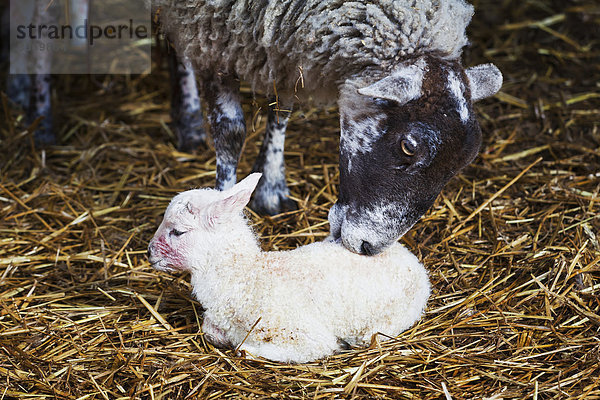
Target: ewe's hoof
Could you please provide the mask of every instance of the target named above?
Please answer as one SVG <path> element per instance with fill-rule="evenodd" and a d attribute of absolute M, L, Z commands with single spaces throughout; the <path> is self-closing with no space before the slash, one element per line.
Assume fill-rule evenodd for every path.
<path fill-rule="evenodd" d="M 179 151 L 184 152 L 191 153 L 195 151 L 200 147 L 206 146 L 206 136 L 203 131 L 201 132 L 196 131 L 190 132 L 181 133 L 183 130 L 176 128 L 178 139 L 178 145 L 177 147 Z"/>
<path fill-rule="evenodd" d="M 56 136 L 53 131 L 52 123 L 45 120 L 41 120 L 34 133 L 34 140 L 36 145 L 42 147 L 54 145 L 58 142 L 57 141 Z"/>
<path fill-rule="evenodd" d="M 195 151 L 200 147 L 206 145 L 206 140 L 207 136 L 204 130 L 202 118 L 201 117 L 181 118 L 175 123 L 173 128 L 178 140 L 178 149 L 179 151 L 191 153 Z"/>
<path fill-rule="evenodd" d="M 274 215 L 298 209 L 297 204 L 293 200 L 289 198 L 289 189 L 283 184 L 270 185 L 261 180 L 255 192 L 254 197 L 250 203 L 250 208 L 259 214 L 264 215 Z"/>

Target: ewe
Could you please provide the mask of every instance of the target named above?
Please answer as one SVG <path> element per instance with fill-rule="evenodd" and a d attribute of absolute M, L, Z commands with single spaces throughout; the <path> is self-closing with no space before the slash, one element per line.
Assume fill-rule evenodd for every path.
<path fill-rule="evenodd" d="M 253 170 L 264 173 L 251 203 L 252 210 L 273 215 L 296 207 L 290 199 L 284 171 L 284 146 L 286 126 L 293 104 L 311 99 L 318 104 L 338 104 L 340 117 L 339 196 L 329 215 L 331 235 L 354 253 L 373 255 L 383 251 L 411 228 L 433 203 L 445 184 L 477 156 L 481 140 L 481 132 L 472 102 L 494 95 L 502 85 L 501 72 L 492 63 L 464 69 L 459 58 L 468 41 L 465 31 L 475 9 L 464 0 L 384 0 L 362 1 L 328 0 L 186 0 L 146 0 L 161 9 L 161 20 L 179 55 L 189 60 L 197 72 L 201 94 L 205 101 L 216 153 L 216 188 L 228 189 L 236 182 L 236 169 L 246 134 L 244 113 L 240 104 L 239 79 L 249 83 L 253 91 L 276 96 L 270 108 L 264 140 Z"/>

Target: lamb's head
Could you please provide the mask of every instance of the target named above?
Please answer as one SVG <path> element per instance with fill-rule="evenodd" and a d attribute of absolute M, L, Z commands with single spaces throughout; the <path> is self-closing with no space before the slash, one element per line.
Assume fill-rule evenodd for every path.
<path fill-rule="evenodd" d="M 424 56 L 398 65 L 392 73 L 373 83 L 369 82 L 367 73 L 348 80 L 341 86 L 339 103 L 341 122 L 340 162 L 340 191 L 339 200 L 330 211 L 329 218 L 332 239 L 340 240 L 351 251 L 363 254 L 378 254 L 405 233 L 432 204 L 444 185 L 476 156 L 481 142 L 481 132 L 473 110 L 472 102 L 496 94 L 502 83 L 502 75 L 493 64 L 482 65 L 464 70 L 458 61 L 449 61 L 431 56 Z"/>
<path fill-rule="evenodd" d="M 255 173 L 250 175 L 230 189 L 223 191 L 207 188 L 190 190 L 179 194 L 173 198 L 166 210 L 163 220 L 149 244 L 148 249 L 148 256 L 151 264 L 155 269 L 167 271 L 180 270 L 190 270 L 196 268 L 202 268 L 206 260 L 218 253 L 232 236 L 235 232 L 245 228 L 243 209 L 249 201 L 252 193 L 261 177 L 261 173 Z"/>

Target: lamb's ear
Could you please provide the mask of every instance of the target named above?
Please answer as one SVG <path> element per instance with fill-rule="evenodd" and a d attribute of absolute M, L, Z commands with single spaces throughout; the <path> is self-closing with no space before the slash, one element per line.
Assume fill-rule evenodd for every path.
<path fill-rule="evenodd" d="M 489 97 L 497 93 L 500 89 L 502 85 L 503 79 L 502 75 L 498 68 L 493 64 L 484 64 L 469 68 L 465 71 L 468 78 L 471 92 L 471 98 L 473 102 Z"/>
<path fill-rule="evenodd" d="M 362 88 L 357 91 L 361 95 L 390 100 L 394 101 L 402 105 L 407 103 L 412 100 L 419 98 L 422 94 L 422 85 L 426 68 L 426 64 L 424 60 L 420 59 L 416 63 L 408 65 L 403 65 L 392 72 L 392 74 L 366 87 Z"/>
<path fill-rule="evenodd" d="M 210 226 L 213 226 L 219 222 L 222 218 L 239 213 L 247 205 L 256 186 L 262 175 L 261 173 L 253 173 L 238 183 L 233 187 L 223 192 L 225 197 L 214 202 L 208 207 L 207 216 L 207 221 Z"/>
<path fill-rule="evenodd" d="M 239 192 L 244 193 L 245 197 L 247 194 L 247 199 L 242 207 L 246 205 L 249 201 L 252 193 L 256 187 L 259 181 L 262 176 L 262 173 L 252 173 L 245 178 L 241 181 L 236 184 L 236 185 L 228 191 L 236 193 Z"/>

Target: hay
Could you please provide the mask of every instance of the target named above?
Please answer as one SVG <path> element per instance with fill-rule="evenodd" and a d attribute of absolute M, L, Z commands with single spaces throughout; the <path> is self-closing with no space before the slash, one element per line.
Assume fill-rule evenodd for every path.
<path fill-rule="evenodd" d="M 515 1 L 494 2 L 476 1 L 477 13 L 469 32 L 474 45 L 466 54 L 467 65 L 492 61 L 504 72 L 506 82 L 500 94 L 477 105 L 485 141 L 476 161 L 448 184 L 434 206 L 402 240 L 422 259 L 430 271 L 434 292 L 424 319 L 397 338 L 306 365 L 289 365 L 237 358 L 233 352 L 211 347 L 200 332 L 201 308 L 190 296 L 189 277 L 157 273 L 149 267 L 144 250 L 170 198 L 180 190 L 214 183 L 215 160 L 212 150 L 187 155 L 176 151 L 166 123 L 169 119 L 167 73 L 161 69 L 150 76 L 108 77 L 108 90 L 82 77 L 58 77 L 54 100 L 57 126 L 64 146 L 32 150 L 31 135 L 22 127 L 23 115 L 1 102 L 0 151 L 0 398 L 130 399 L 251 398 L 600 399 L 600 243 L 600 199 L 599 66 L 600 8 L 590 0 L 564 7 L 563 2 Z M 291 191 L 301 209 L 271 218 L 253 217 L 266 249 L 286 249 L 321 239 L 327 232 L 326 213 L 337 197 L 337 116 L 335 110 L 302 110 L 293 113 L 286 156 Z M 255 116 L 241 163 L 240 176 L 249 173 L 265 123 L 246 90 L 246 116 Z"/>

